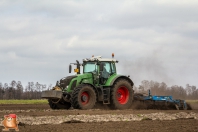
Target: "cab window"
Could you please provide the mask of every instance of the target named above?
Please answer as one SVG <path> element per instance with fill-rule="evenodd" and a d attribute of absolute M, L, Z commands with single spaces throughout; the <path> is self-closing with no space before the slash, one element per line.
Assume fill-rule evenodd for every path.
<path fill-rule="evenodd" d="M 116 73 L 115 63 L 111 63 L 112 74 Z"/>
<path fill-rule="evenodd" d="M 96 72 L 97 70 L 97 64 L 96 66 L 95 62 L 88 62 L 84 64 L 84 73 L 91 72 Z"/>
<path fill-rule="evenodd" d="M 104 68 L 103 72 L 105 69 L 106 73 L 107 71 L 110 75 L 116 73 L 115 63 L 106 62 L 102 62 L 104 63 Z"/>

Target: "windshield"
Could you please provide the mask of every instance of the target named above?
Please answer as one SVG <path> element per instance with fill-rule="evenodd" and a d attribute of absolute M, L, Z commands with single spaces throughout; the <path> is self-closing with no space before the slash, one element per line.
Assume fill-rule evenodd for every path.
<path fill-rule="evenodd" d="M 84 73 L 89 72 L 96 72 L 97 70 L 97 64 L 96 66 L 95 62 L 88 62 L 84 64 Z"/>

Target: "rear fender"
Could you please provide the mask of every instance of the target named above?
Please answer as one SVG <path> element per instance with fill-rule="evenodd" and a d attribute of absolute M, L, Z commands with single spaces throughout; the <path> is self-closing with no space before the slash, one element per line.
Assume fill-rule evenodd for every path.
<path fill-rule="evenodd" d="M 113 86 L 117 80 L 121 79 L 125 79 L 129 81 L 130 82 L 132 87 L 133 87 L 134 83 L 133 82 L 129 77 L 122 75 L 117 75 L 115 74 L 113 75 L 109 78 L 105 84 L 105 86 Z"/>

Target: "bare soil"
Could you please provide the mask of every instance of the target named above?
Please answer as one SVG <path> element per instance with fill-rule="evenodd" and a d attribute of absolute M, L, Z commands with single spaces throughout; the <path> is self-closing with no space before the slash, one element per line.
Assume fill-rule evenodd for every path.
<path fill-rule="evenodd" d="M 136 132 L 134 131 L 143 132 L 171 132 L 175 132 L 179 131 L 186 132 L 184 131 L 194 132 L 198 132 L 198 119 L 194 118 L 180 118 L 173 120 L 153 120 L 149 118 L 145 118 L 144 120 L 136 121 L 129 121 L 125 120 L 121 121 L 113 121 L 87 122 L 73 121 L 63 122 L 60 124 L 31 125 L 27 124 L 24 122 L 20 122 L 19 127 L 19 131 L 29 132 L 34 131 L 45 132 L 43 131 L 50 132 L 56 132 L 65 131 L 70 132 L 74 131 L 85 132 L 91 131 L 98 132 L 103 132 L 101 131 L 107 132 L 111 131 L 120 132 L 124 131 L 127 132 Z M 196 116 L 198 113 L 198 104 L 193 104 L 192 106 L 193 110 L 147 110 L 143 109 L 139 110 L 135 109 L 119 110 L 110 110 L 105 107 L 102 109 L 80 110 L 51 110 L 48 105 L 44 104 L 38 105 L 0 105 L 0 117 L 2 122 L 3 116 L 12 113 L 17 114 L 18 118 L 28 116 L 36 118 L 38 117 L 45 116 L 47 118 L 51 116 L 59 116 L 82 115 L 99 115 L 103 116 L 107 114 L 114 115 L 142 115 L 156 113 L 164 113 L 170 115 L 175 115 L 181 113 L 190 114 L 194 113 Z M 54 122 L 58 122 L 55 119 Z M 3 130 L 3 126 L 0 126 L 1 127 Z M 9 131 L 14 131 L 13 129 Z"/>
<path fill-rule="evenodd" d="M 155 121 L 145 120 L 145 121 L 125 122 L 110 122 L 90 123 L 67 123 L 55 125 L 41 125 L 37 126 L 35 125 L 30 126 L 30 125 L 23 126 L 19 126 L 20 131 L 34 131 L 45 132 L 43 131 L 50 132 L 59 132 L 63 131 L 72 132 L 86 132 L 90 131 L 95 132 L 134 132 L 179 132 L 198 132 L 198 120 L 185 120 L 165 121 Z"/>

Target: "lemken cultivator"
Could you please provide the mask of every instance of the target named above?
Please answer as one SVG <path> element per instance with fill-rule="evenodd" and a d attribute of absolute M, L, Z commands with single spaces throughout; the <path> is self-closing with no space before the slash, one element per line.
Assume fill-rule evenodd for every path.
<path fill-rule="evenodd" d="M 172 96 L 163 96 L 151 95 L 151 91 L 149 89 L 148 95 L 146 95 L 146 96 L 140 93 L 135 93 L 134 96 L 134 102 L 140 101 L 138 102 L 141 103 L 147 108 L 145 109 L 170 109 L 183 110 L 187 110 L 191 109 L 190 105 L 185 102 L 185 100 L 175 99 L 174 100 Z"/>
<path fill-rule="evenodd" d="M 59 81 L 57 81 L 56 85 L 52 89 L 47 91 L 43 91 L 41 97 L 48 99 L 49 105 L 52 109 L 69 109 L 71 106 L 75 109 L 90 109 L 94 108 L 95 104 L 97 103 L 105 105 L 112 109 L 127 109 L 131 107 L 133 102 L 142 102 L 153 108 L 159 104 L 164 106 L 173 105 L 178 109 L 187 109 L 186 102 L 181 100 L 173 100 L 171 96 L 152 96 L 149 91 L 149 96 L 144 96 L 141 94 L 134 94 L 133 88 L 134 84 L 132 80 L 128 76 L 122 75 L 117 74 L 116 68 L 116 64 L 118 61 L 114 58 L 114 54 L 112 54 L 112 58 L 103 58 L 99 56 L 83 59 L 83 63 L 79 63 L 78 59 L 75 63 L 71 63 L 69 66 L 69 73 L 71 73 L 72 68 L 71 64 L 77 65 L 73 72 L 76 72 L 76 75 L 68 76 L 63 78 Z M 81 67 L 83 70 L 82 74 L 80 71 Z"/>

